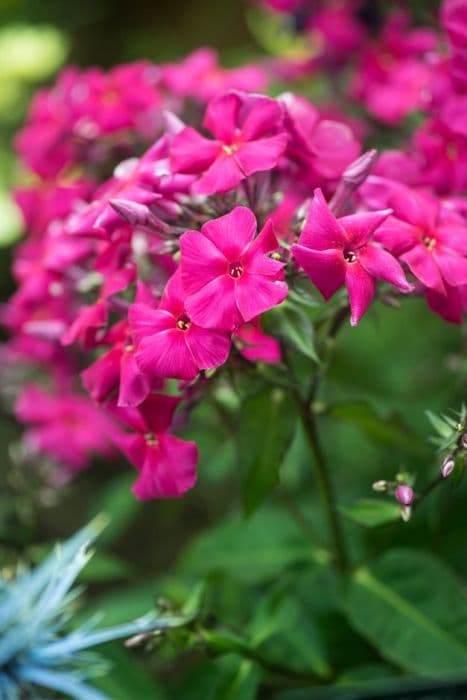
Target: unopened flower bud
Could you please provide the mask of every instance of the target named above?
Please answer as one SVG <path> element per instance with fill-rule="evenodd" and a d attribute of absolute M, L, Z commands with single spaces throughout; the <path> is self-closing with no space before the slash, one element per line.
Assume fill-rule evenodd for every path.
<path fill-rule="evenodd" d="M 376 149 L 370 149 L 347 167 L 342 176 L 343 181 L 354 188 L 359 187 L 366 179 L 371 171 L 372 168 L 377 157 L 377 153 Z"/>
<path fill-rule="evenodd" d="M 464 433 L 461 440 L 462 448 L 465 450 L 467 450 L 467 433 Z"/>
<path fill-rule="evenodd" d="M 452 455 L 450 454 L 448 455 L 447 455 L 442 464 L 441 470 L 441 474 L 443 478 L 447 478 L 452 472 L 453 471 L 455 466 L 455 462 Z"/>
<path fill-rule="evenodd" d="M 402 521 L 404 522 L 408 522 L 409 521 L 411 516 L 412 510 L 410 506 L 402 506 L 400 512 Z"/>
<path fill-rule="evenodd" d="M 133 226 L 143 226 L 148 224 L 151 214 L 147 206 L 143 204 L 129 200 L 121 199 L 113 199 L 108 202 L 114 210 L 126 221 Z"/>
<path fill-rule="evenodd" d="M 406 485 L 398 485 L 395 491 L 395 496 L 399 503 L 404 506 L 410 506 L 414 499 L 414 494 L 413 490 L 410 486 Z"/>
<path fill-rule="evenodd" d="M 388 488 L 388 482 L 384 480 L 378 480 L 372 484 L 372 488 L 375 492 L 382 493 L 386 492 Z"/>

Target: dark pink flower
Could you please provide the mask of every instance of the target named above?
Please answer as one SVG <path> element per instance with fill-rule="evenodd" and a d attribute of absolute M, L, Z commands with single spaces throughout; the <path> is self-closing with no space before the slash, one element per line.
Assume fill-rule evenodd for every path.
<path fill-rule="evenodd" d="M 24 388 L 19 397 L 16 406 L 16 415 L 21 422 L 31 425 L 24 437 L 26 447 L 33 452 L 39 452 L 56 461 L 65 468 L 76 470 L 87 467 L 93 455 L 109 455 L 111 451 L 110 436 L 113 430 L 112 424 L 109 418 L 85 397 L 67 392 L 50 393 L 35 385 L 29 385 Z"/>
<path fill-rule="evenodd" d="M 283 111 L 278 101 L 262 96 L 248 96 L 233 91 L 212 100 L 208 105 L 202 126 L 214 134 L 216 140 L 211 140 L 204 137 L 191 127 L 186 127 L 173 140 L 171 151 L 171 164 L 175 171 L 201 175 L 192 187 L 193 193 L 206 195 L 224 192 L 234 188 L 245 178 L 257 172 L 270 170 L 276 166 L 286 146 L 287 136 L 283 128 Z"/>
<path fill-rule="evenodd" d="M 185 295 L 182 285 L 179 269 L 168 282 L 158 308 L 154 309 L 142 304 L 134 304 L 129 310 L 129 320 L 133 338 L 136 344 L 136 362 L 144 373 L 150 376 L 193 380 L 201 370 L 214 368 L 226 363 L 230 349 L 230 337 L 226 332 L 203 328 L 193 322 L 187 313 L 184 303 Z"/>
<path fill-rule="evenodd" d="M 205 328 L 232 330 L 282 302 L 287 294 L 287 285 L 281 280 L 283 264 L 266 255 L 278 247 L 272 224 L 268 222 L 255 239 L 257 223 L 254 214 L 246 207 L 237 207 L 228 214 L 208 222 L 199 231 L 188 231 L 180 238 L 182 283 L 186 293 L 185 307 L 191 320 Z"/>
<path fill-rule="evenodd" d="M 208 48 L 199 48 L 192 53 L 179 63 L 162 65 L 162 74 L 163 80 L 168 87 L 176 96 L 193 98 L 199 101 L 206 101 L 228 90 L 233 89 L 256 92 L 262 92 L 267 89 L 268 80 L 266 72 L 258 65 L 247 65 L 231 69 L 222 68 L 219 64 L 217 52 Z"/>
<path fill-rule="evenodd" d="M 235 332 L 233 340 L 242 356 L 251 362 L 262 362 L 270 364 L 275 364 L 281 361 L 281 352 L 280 343 L 273 337 L 266 334 L 262 329 L 258 320 L 254 320 L 243 325 Z"/>
<path fill-rule="evenodd" d="M 293 256 L 322 294 L 327 301 L 343 284 L 347 287 L 351 310 L 351 324 L 356 325 L 369 307 L 375 292 L 375 280 L 379 279 L 394 285 L 403 292 L 411 292 L 412 286 L 406 281 L 403 271 L 396 259 L 381 247 L 372 241 L 376 230 L 392 211 L 387 210 L 350 215 L 336 219 L 327 205 L 321 190 L 317 189 L 303 230 L 297 243 L 292 248 Z"/>
<path fill-rule="evenodd" d="M 378 230 L 377 237 L 387 248 L 405 262 L 412 272 L 429 291 L 428 301 L 435 310 L 444 309 L 442 316 L 461 322 L 461 304 L 455 292 L 449 289 L 467 284 L 467 225 L 460 215 L 451 208 L 443 207 L 437 198 L 404 187 L 400 187 L 391 193 L 390 202 L 395 213 Z M 437 297 L 445 297 L 444 302 Z"/>
<path fill-rule="evenodd" d="M 181 398 L 152 393 L 138 408 L 119 408 L 114 411 L 118 418 L 134 431 L 130 433 L 115 432 L 113 436 L 114 442 L 140 472 L 139 476 L 132 489 L 136 496 L 142 500 L 157 498 L 172 498 L 180 496 L 195 485 L 198 454 L 195 442 L 184 441 L 168 433 L 174 413 Z"/>
<path fill-rule="evenodd" d="M 286 107 L 286 118 L 285 123 L 290 134 L 289 144 L 287 151 L 289 155 L 306 168 L 304 175 L 308 181 L 314 180 L 315 184 L 323 179 L 336 180 L 341 176 L 346 167 L 358 157 L 361 147 L 349 126 L 341 122 L 321 118 L 317 109 L 304 98 L 287 93 L 279 97 Z"/>

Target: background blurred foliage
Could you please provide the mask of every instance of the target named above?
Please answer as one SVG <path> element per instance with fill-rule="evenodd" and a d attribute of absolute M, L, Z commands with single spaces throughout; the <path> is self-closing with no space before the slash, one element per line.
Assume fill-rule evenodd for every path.
<path fill-rule="evenodd" d="M 250 635 L 262 637 L 264 621 L 290 621 L 290 631 L 279 639 L 268 632 L 267 651 L 276 659 L 287 657 L 325 678 L 332 664 L 340 668 L 340 682 L 387 678 L 417 669 L 403 662 L 407 650 L 399 649 L 395 669 L 380 657 L 377 621 L 370 631 L 374 644 L 356 638 L 336 601 L 336 585 L 322 549 L 314 547 L 287 512 L 299 505 L 312 532 L 323 533 L 323 525 L 303 439 L 298 428 L 281 464 L 279 490 L 246 522 L 242 510 L 242 476 L 237 468 L 234 439 L 223 414 L 204 404 L 196 408 L 190 430 L 201 448 L 199 485 L 181 501 L 139 504 L 129 490 L 133 477 L 129 465 L 99 464 L 57 494 L 41 487 L 38 476 L 17 467 L 11 447 L 20 434 L 13 420 L 4 413 L 0 423 L 0 554 L 4 564 L 20 555 L 33 562 L 41 557 L 50 542 L 79 528 L 88 516 L 105 510 L 113 519 L 86 574 L 92 596 L 86 615 L 94 608 L 107 610 L 106 623 L 112 624 L 146 611 L 158 595 L 182 603 L 196 579 L 208 578 L 213 613 Z M 442 489 L 425 502 L 407 525 L 387 513 L 389 523 L 378 527 L 362 527 L 352 506 L 357 499 L 371 498 L 371 481 L 392 477 L 398 468 L 412 470 L 422 484 L 437 472 L 437 457 L 427 440 L 432 430 L 423 411 L 457 407 L 465 394 L 465 341 L 459 332 L 428 311 L 422 301 L 410 299 L 398 310 L 375 306 L 358 329 L 345 328 L 339 338 L 325 394 L 318 398 L 329 408 L 321 418 L 323 442 L 330 461 L 355 555 L 362 557 L 384 551 L 390 546 L 420 547 L 442 556 L 466 578 L 465 520 L 467 489 Z M 10 141 L 21 120 L 33 88 L 50 77 L 65 60 L 83 66 L 113 64 L 143 58 L 159 61 L 175 59 L 204 44 L 216 47 L 227 65 L 253 59 L 263 51 L 246 26 L 245 4 L 236 0 L 81 0 L 76 4 L 59 0 L 0 0 L 0 243 L 7 244 L 19 231 L 20 223 L 5 190 L 17 178 Z M 116 700 L 175 697 L 179 700 L 246 700 L 253 698 L 259 677 L 251 663 L 236 656 L 235 648 L 219 661 L 215 657 L 199 662 L 199 653 L 177 639 L 171 648 L 143 656 L 114 647 L 108 650 L 117 670 L 101 683 Z M 369 623 L 356 614 L 365 606 L 362 590 L 369 578 L 355 580 L 346 605 L 357 629 Z M 0 258 L 2 300 L 12 292 L 9 251 L 3 248 Z M 438 3 L 421 0 L 415 4 L 425 19 Z M 371 599 L 373 620 L 388 618 L 377 599 Z M 274 603 L 281 585 L 294 610 Z M 326 622 L 325 639 L 313 627 L 312 618 Z M 296 692 L 276 695 L 283 700 L 311 696 Z M 300 634 L 294 620 L 306 618 L 311 622 Z M 410 629 L 414 645 L 424 639 L 417 629 Z M 303 357 L 304 372 L 313 368 L 313 358 Z M 374 576 L 392 564 L 384 560 L 377 565 Z M 164 688 L 169 682 L 178 688 L 172 697 Z M 292 580 L 286 573 L 290 568 L 301 573 Z"/>

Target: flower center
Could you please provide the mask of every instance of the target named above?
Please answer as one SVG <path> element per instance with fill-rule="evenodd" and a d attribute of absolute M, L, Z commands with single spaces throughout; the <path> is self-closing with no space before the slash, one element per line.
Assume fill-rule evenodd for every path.
<path fill-rule="evenodd" d="M 346 250 L 348 251 L 344 251 L 344 258 L 347 263 L 352 263 L 356 262 L 357 258 L 357 256 L 355 252 L 351 250 Z"/>
<path fill-rule="evenodd" d="M 224 144 L 222 147 L 223 152 L 228 156 L 230 156 L 234 154 L 238 151 L 238 146 L 237 144 L 233 144 L 229 145 Z"/>
<path fill-rule="evenodd" d="M 124 350 L 126 353 L 130 353 L 134 351 L 134 345 L 131 341 L 127 341 L 124 346 Z"/>
<path fill-rule="evenodd" d="M 144 437 L 147 445 L 152 447 L 157 445 L 157 438 L 156 434 L 152 432 L 149 432 L 144 435 Z"/>
<path fill-rule="evenodd" d="M 232 278 L 237 279 L 241 277 L 244 271 L 242 263 L 240 261 L 236 261 L 229 264 L 229 274 Z"/>
<path fill-rule="evenodd" d="M 430 252 L 433 250 L 436 244 L 436 240 L 428 235 L 424 235 L 422 238 L 422 241 L 425 246 L 428 250 Z"/>
<path fill-rule="evenodd" d="M 178 329 L 183 330 L 181 331 L 186 331 L 190 328 L 191 324 L 191 320 L 190 319 L 186 314 L 182 314 L 182 315 L 178 317 L 176 324 Z"/>

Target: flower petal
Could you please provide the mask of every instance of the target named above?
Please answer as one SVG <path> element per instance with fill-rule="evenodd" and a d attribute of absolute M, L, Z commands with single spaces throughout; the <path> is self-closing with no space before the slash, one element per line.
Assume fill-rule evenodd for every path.
<path fill-rule="evenodd" d="M 180 241 L 181 261 L 180 265 L 183 285 L 185 291 L 187 295 L 193 294 L 197 292 L 214 279 L 228 273 L 228 260 L 215 244 L 205 234 L 195 231 L 188 231 L 181 236 Z"/>
<path fill-rule="evenodd" d="M 223 193 L 235 188 L 246 177 L 239 165 L 234 155 L 228 155 L 222 152 L 212 164 L 196 182 L 192 186 L 192 193 L 202 195 L 211 195 L 217 193 Z"/>
<path fill-rule="evenodd" d="M 281 303 L 287 295 L 288 291 L 288 287 L 284 282 L 274 281 L 255 275 L 244 273 L 242 277 L 237 281 L 235 289 L 235 296 L 237 304 L 244 321 L 249 321 L 266 311 Z"/>
<path fill-rule="evenodd" d="M 203 126 L 210 131 L 221 141 L 225 144 L 230 145 L 234 142 L 236 134 L 236 129 L 238 121 L 238 115 L 241 105 L 241 98 L 236 94 L 231 92 L 212 99 L 208 104 L 203 122 Z"/>
<path fill-rule="evenodd" d="M 230 262 L 236 262 L 241 257 L 242 253 L 252 240 L 255 234 L 257 226 L 256 218 L 251 210 L 246 207 L 238 206 L 227 214 L 207 222 L 202 228 L 202 232 Z"/>
<path fill-rule="evenodd" d="M 360 213 L 339 218 L 339 224 L 343 227 L 346 232 L 349 245 L 358 248 L 367 244 L 371 239 L 375 231 L 387 218 L 393 211 L 390 209 L 372 212 Z"/>
<path fill-rule="evenodd" d="M 173 498 L 181 496 L 188 490 L 193 487 L 196 481 L 196 469 L 198 458 L 196 443 L 182 440 L 170 435 L 162 434 L 157 436 L 158 442 L 156 446 L 147 448 L 144 463 L 140 474 L 132 489 L 136 496 L 142 500 L 149 500 L 155 498 Z"/>
<path fill-rule="evenodd" d="M 373 300 L 375 289 L 375 285 L 374 278 L 366 272 L 362 266 L 357 262 L 346 265 L 345 283 L 348 291 L 351 310 L 351 325 L 357 325 Z"/>
<path fill-rule="evenodd" d="M 415 246 L 410 250 L 403 254 L 400 259 L 407 264 L 413 274 L 427 287 L 433 289 L 442 294 L 445 292 L 443 281 L 438 267 L 432 255 L 425 246 L 420 244 Z"/>
<path fill-rule="evenodd" d="M 138 365 L 143 372 L 150 376 L 188 380 L 194 379 L 199 371 L 198 367 L 186 343 L 185 332 L 173 326 L 173 328 L 145 337 L 139 343 L 135 355 Z"/>
<path fill-rule="evenodd" d="M 284 132 L 273 136 L 269 137 L 247 142 L 241 145 L 238 150 L 233 156 L 245 176 L 258 172 L 270 170 L 276 166 L 287 145 L 287 136 Z"/>
<path fill-rule="evenodd" d="M 379 247 L 372 245 L 368 245 L 359 250 L 358 255 L 358 261 L 367 272 L 374 277 L 394 285 L 404 292 L 412 292 L 413 286 L 407 282 L 403 270 L 397 261 L 391 254 Z"/>
<path fill-rule="evenodd" d="M 188 295 L 184 303 L 189 316 L 196 325 L 206 328 L 214 328 L 220 330 L 232 330 L 242 323 L 243 319 L 237 308 L 234 290 L 236 281 L 228 275 L 223 275 L 212 280 L 193 294 Z"/>
<path fill-rule="evenodd" d="M 185 127 L 173 140 L 170 152 L 170 162 L 174 171 L 178 172 L 191 173 L 196 174 L 204 171 L 211 165 L 221 152 L 222 144 L 218 141 L 214 141 L 201 136 L 196 130 L 191 127 Z"/>
<path fill-rule="evenodd" d="M 211 369 L 222 365 L 227 361 L 230 350 L 231 341 L 229 335 L 212 329 L 205 329 L 193 324 L 186 334 L 186 341 L 189 348 L 199 369 Z"/>
<path fill-rule="evenodd" d="M 314 195 L 304 227 L 298 242 L 300 246 L 312 248 L 316 250 L 329 250 L 335 248 L 343 248 L 347 242 L 347 238 L 345 232 L 332 213 L 323 195 L 322 191 L 319 188 L 315 190 Z"/>
<path fill-rule="evenodd" d="M 336 249 L 328 250 L 314 250 L 297 244 L 292 247 L 292 253 L 294 258 L 327 301 L 344 283 L 345 277 L 345 262 L 342 253 Z"/>

